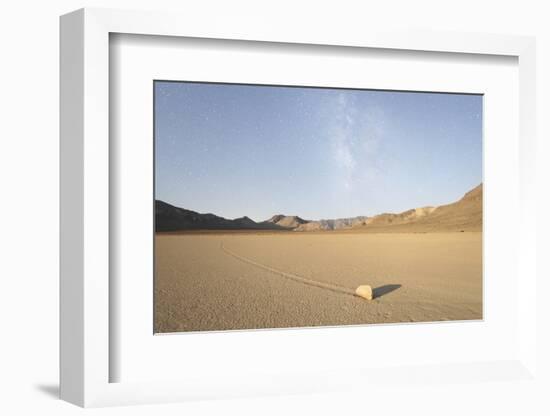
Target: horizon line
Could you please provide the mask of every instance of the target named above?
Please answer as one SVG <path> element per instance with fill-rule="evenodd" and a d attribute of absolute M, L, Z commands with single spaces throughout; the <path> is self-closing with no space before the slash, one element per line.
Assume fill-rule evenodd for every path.
<path fill-rule="evenodd" d="M 447 203 L 438 205 L 425 205 L 423 206 L 410 208 L 403 211 L 396 212 L 394 211 L 387 211 L 371 215 L 340 216 L 331 218 L 309 219 L 303 217 L 299 215 L 288 215 L 280 213 L 281 212 L 272 215 L 266 219 L 259 221 L 253 219 L 247 215 L 238 216 L 233 218 L 217 214 L 213 212 L 200 212 L 189 208 L 185 208 L 160 199 L 154 198 L 154 202 L 161 202 L 172 206 L 176 208 L 182 209 L 194 212 L 200 215 L 213 215 L 228 220 L 233 220 L 247 218 L 258 224 L 264 222 L 266 222 L 270 219 L 276 216 L 281 215 L 285 217 L 296 217 L 308 222 L 323 221 L 332 221 L 341 219 L 356 218 L 360 217 L 371 218 L 381 215 L 390 214 L 399 214 L 419 208 L 423 208 L 432 207 L 436 208 L 457 202 L 470 192 L 483 185 L 483 180 L 480 183 L 462 194 L 462 196 L 457 199 Z"/>

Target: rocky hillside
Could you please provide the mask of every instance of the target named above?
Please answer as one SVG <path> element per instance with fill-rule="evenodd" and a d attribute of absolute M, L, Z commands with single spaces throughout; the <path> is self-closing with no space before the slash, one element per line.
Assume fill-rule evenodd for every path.
<path fill-rule="evenodd" d="M 459 200 L 453 203 L 436 207 L 428 207 L 413 209 L 397 214 L 381 214 L 368 219 L 365 224 L 358 227 L 354 227 L 354 230 L 377 232 L 422 232 L 445 231 L 482 231 L 482 218 L 483 188 L 481 183 L 480 185 L 468 192 Z"/>

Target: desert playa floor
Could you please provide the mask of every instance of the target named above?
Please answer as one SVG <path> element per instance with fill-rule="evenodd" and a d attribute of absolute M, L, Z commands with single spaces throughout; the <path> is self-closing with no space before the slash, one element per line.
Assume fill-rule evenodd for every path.
<path fill-rule="evenodd" d="M 381 234 L 345 232 L 205 232 L 205 233 L 156 234 L 155 315 L 155 333 L 191 331 L 323 326 L 386 323 L 482 319 L 482 232 L 472 232 Z M 355 288 L 363 283 L 373 286 L 375 299 L 369 301 L 353 295 Z"/>

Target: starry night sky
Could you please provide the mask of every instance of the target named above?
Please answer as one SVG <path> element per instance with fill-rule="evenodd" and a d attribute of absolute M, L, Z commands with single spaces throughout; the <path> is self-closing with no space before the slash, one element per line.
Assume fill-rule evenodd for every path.
<path fill-rule="evenodd" d="M 209 212 L 228 218 L 248 216 L 257 221 L 265 220 L 275 214 L 297 215 L 311 220 L 404 211 L 411 208 L 453 202 L 482 181 L 482 96 L 476 95 L 444 94 L 256 86 L 155 81 L 155 162 L 156 198 L 181 207 L 204 213 Z"/>

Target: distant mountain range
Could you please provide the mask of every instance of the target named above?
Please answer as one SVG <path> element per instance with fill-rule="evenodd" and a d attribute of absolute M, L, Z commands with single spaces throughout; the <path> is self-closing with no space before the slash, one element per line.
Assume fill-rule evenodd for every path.
<path fill-rule="evenodd" d="M 298 216 L 276 215 L 265 221 L 256 222 L 246 216 L 234 219 L 227 219 L 210 213 L 204 214 L 171 205 L 159 200 L 155 200 L 155 226 L 157 232 L 168 231 L 195 230 L 274 230 L 304 232 L 312 231 L 351 230 L 373 232 L 418 232 L 441 231 L 482 231 L 482 184 L 465 194 L 463 198 L 453 203 L 441 206 L 416 208 L 399 213 L 385 213 L 371 217 L 361 216 L 349 218 L 331 219 L 314 221 L 306 220 Z"/>
<path fill-rule="evenodd" d="M 324 231 L 337 230 L 351 228 L 366 224 L 368 217 L 364 216 L 360 216 L 356 217 L 347 218 L 331 219 L 324 219 L 316 221 L 310 221 L 300 225 L 301 226 L 296 227 L 295 231 Z"/>
<path fill-rule="evenodd" d="M 156 231 L 198 230 L 237 230 L 241 229 L 246 230 L 262 229 L 281 230 L 285 228 L 273 223 L 266 222 L 258 223 L 246 216 L 234 219 L 227 219 L 210 213 L 204 214 L 171 205 L 159 200 L 155 200 L 155 225 Z"/>
<path fill-rule="evenodd" d="M 288 216 L 280 214 L 274 216 L 268 220 L 261 223 L 262 224 L 273 224 L 279 227 L 286 229 L 295 229 L 304 224 L 307 224 L 309 221 L 301 218 L 297 216 Z"/>

